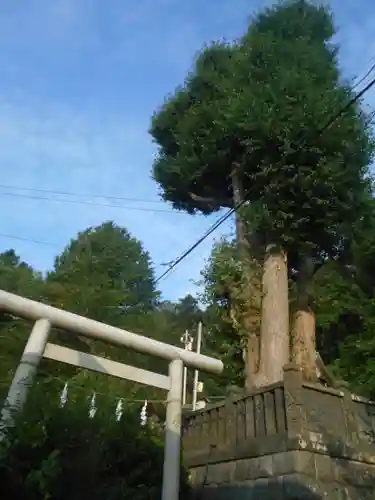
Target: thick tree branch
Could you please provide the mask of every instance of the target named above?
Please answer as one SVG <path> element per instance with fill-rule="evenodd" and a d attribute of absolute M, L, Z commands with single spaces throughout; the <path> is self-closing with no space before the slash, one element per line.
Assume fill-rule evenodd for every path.
<path fill-rule="evenodd" d="M 231 199 L 218 199 L 202 197 L 193 193 L 189 192 L 189 195 L 192 200 L 197 202 L 206 204 L 213 208 L 220 207 L 227 207 L 231 208 L 233 205 L 233 203 Z"/>

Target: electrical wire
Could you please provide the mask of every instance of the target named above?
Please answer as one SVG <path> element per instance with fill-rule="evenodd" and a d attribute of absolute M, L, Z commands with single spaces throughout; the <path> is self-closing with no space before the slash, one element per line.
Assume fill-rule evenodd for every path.
<path fill-rule="evenodd" d="M 18 193 L 12 193 L 8 192 L 0 191 L 0 196 L 4 196 L 29 199 L 46 201 L 73 204 L 85 205 L 90 206 L 107 207 L 138 211 L 167 213 L 181 215 L 187 215 L 183 212 L 170 209 L 148 208 L 144 207 L 128 206 L 118 204 L 104 203 L 80 200 L 73 200 L 61 199 L 44 196 L 30 195 Z"/>
<path fill-rule="evenodd" d="M 247 197 L 249 194 L 249 190 L 247 190 L 241 202 L 231 209 L 218 220 L 208 231 L 171 263 L 169 267 L 156 279 L 156 283 L 160 282 L 163 279 L 179 264 L 187 257 L 220 226 L 243 206 L 248 201 Z M 348 103 L 344 106 L 327 121 L 328 122 L 317 131 L 317 136 L 321 135 L 327 130 L 354 104 L 366 94 L 375 84 L 375 77 L 355 96 L 350 99 Z M 307 144 L 302 143 L 298 146 L 300 148 Z"/>
<path fill-rule="evenodd" d="M 84 193 L 72 191 L 66 191 L 50 189 L 25 187 L 16 185 L 0 184 L 0 188 L 17 190 L 41 193 L 71 196 L 89 198 L 95 198 L 130 202 L 149 203 L 154 204 L 165 203 L 161 200 L 152 200 L 140 198 L 117 196 L 106 194 L 88 193 Z M 362 77 L 357 77 L 353 83 L 352 91 L 362 83 L 375 69 L 375 61 Z M 369 59 L 369 64 L 375 59 L 375 55 Z M 201 172 L 197 174 L 201 176 Z M 192 182 L 194 179 L 193 175 Z"/>
<path fill-rule="evenodd" d="M 375 69 L 375 61 L 371 66 L 361 78 L 353 84 L 352 89 L 353 90 L 361 84 Z M 369 62 L 373 61 L 375 58 L 375 56 L 373 56 L 370 60 Z"/>
<path fill-rule="evenodd" d="M 166 270 L 156 279 L 155 284 L 159 283 L 162 279 L 172 271 L 177 265 L 189 255 L 205 240 L 223 223 L 228 219 L 229 219 L 233 212 L 232 213 L 232 209 L 222 216 L 208 229 L 204 235 L 200 238 L 192 245 L 170 264 Z"/>
<path fill-rule="evenodd" d="M 139 198 L 126 197 L 109 195 L 105 194 L 96 194 L 82 193 L 71 191 L 64 191 L 48 189 L 25 187 L 14 185 L 0 184 L 0 188 L 40 193 L 52 194 L 59 195 L 79 197 L 104 199 L 131 202 L 158 204 L 165 203 L 161 200 L 151 200 Z"/>
<path fill-rule="evenodd" d="M 48 246 L 57 247 L 57 245 L 55 245 L 52 243 L 40 240 L 38 240 L 30 238 L 18 236 L 4 233 L 0 233 L 0 237 L 13 239 L 27 242 L 31 242 L 37 244 Z"/>
<path fill-rule="evenodd" d="M 19 236 L 0 232 L 0 238 L 7 238 L 21 241 L 33 243 L 35 244 L 47 246 L 55 248 L 59 248 L 62 246 L 55 243 L 49 242 L 26 237 Z M 154 264 L 155 268 L 163 267 L 162 263 L 156 263 Z"/>
<path fill-rule="evenodd" d="M 65 200 L 48 197 L 27 195 L 25 194 L 4 192 L 0 191 L 0 194 L 11 197 L 16 197 L 55 202 L 68 203 L 115 208 L 140 211 L 170 213 L 185 215 L 184 213 L 173 210 L 165 209 L 126 206 L 122 205 L 79 200 Z M 0 184 L 0 188 L 5 189 L 13 189 L 31 192 L 61 195 L 69 196 L 97 198 L 132 202 L 151 203 L 159 203 L 157 201 L 135 198 L 107 195 L 80 193 L 69 191 L 52 190 L 37 188 L 21 187 L 13 185 Z M 189 255 L 219 227 L 223 223 L 231 217 L 240 207 L 240 205 L 231 209 L 214 223 L 206 232 L 203 236 L 177 258 L 173 260 L 167 269 L 157 278 L 156 283 L 157 283 L 167 276 L 177 265 Z M 320 130 L 320 134 L 326 129 L 354 103 L 364 95 L 373 85 L 373 80 L 368 85 L 339 112 L 327 125 Z M 37 244 L 52 246 L 56 246 L 51 243 L 35 239 L 2 233 L 0 233 L 0 237 L 8 238 L 23 241 L 28 241 Z M 369 76 L 375 69 L 375 63 L 373 63 L 367 72 L 352 86 L 352 91 Z M 203 169 L 198 173 L 192 177 L 191 182 L 196 181 L 202 174 Z M 375 109 L 370 115 L 369 124 L 371 124 L 375 115 Z M 228 179 L 232 176 L 230 172 Z M 245 195 L 244 202 L 247 201 Z"/>

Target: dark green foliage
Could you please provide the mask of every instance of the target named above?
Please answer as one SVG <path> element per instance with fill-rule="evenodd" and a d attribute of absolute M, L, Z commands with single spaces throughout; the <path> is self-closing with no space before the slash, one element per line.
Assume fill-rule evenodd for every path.
<path fill-rule="evenodd" d="M 160 186 L 162 196 L 176 208 L 192 213 L 199 211 L 205 214 L 234 205 L 233 172 L 249 203 L 241 214 L 251 228 L 251 240 L 257 232 L 257 246 L 264 250 L 267 244 L 275 243 L 287 253 L 291 280 L 302 277 L 300 272 L 302 263 L 312 262 L 312 272 L 299 281 L 298 308 L 306 299 L 316 301 L 318 345 L 331 362 L 338 354 L 338 344 L 350 334 L 343 325 L 346 320 L 351 328 L 360 328 L 363 306 L 353 307 L 362 297 L 363 285 L 359 282 L 362 265 L 355 257 L 354 247 L 361 238 L 357 230 L 367 209 L 367 203 L 371 190 L 368 168 L 374 155 L 374 139 L 367 115 L 359 102 L 348 106 L 355 94 L 341 75 L 338 60 L 338 48 L 334 43 L 335 27 L 330 10 L 307 0 L 285 0 L 254 15 L 246 34 L 235 43 L 217 42 L 203 49 L 182 86 L 164 104 L 153 117 L 150 132 L 159 148 L 159 154 L 153 166 L 153 176 Z M 211 309 L 215 311 L 216 351 L 224 350 L 223 356 L 229 356 L 234 366 L 240 365 L 241 337 L 233 326 L 228 327 L 228 314 L 232 320 L 233 291 L 228 303 L 228 294 L 220 291 L 222 274 L 214 271 L 211 278 L 206 276 L 206 285 L 211 294 Z M 345 107 L 345 113 L 321 132 L 325 125 Z M 355 262 L 358 268 L 354 282 L 348 267 Z M 312 273 L 317 266 L 322 266 L 313 288 Z M 343 292 L 348 301 L 337 300 Z M 371 260 L 366 258 L 367 266 L 371 270 Z"/>
<path fill-rule="evenodd" d="M 73 499 L 160 499 L 160 493 L 164 435 L 160 430 L 143 430 L 139 424 L 140 403 L 129 403 L 120 425 L 115 422 L 115 407 L 119 398 L 141 401 L 145 399 L 158 401 L 149 404 L 150 415 L 156 415 L 162 423 L 165 418 L 165 392 L 69 367 L 63 364 L 43 360 L 39 371 L 38 380 L 16 429 L 10 436 L 11 447 L 0 453 L 0 476 L 1 492 L 8 500 Z M 169 343 L 180 345 L 180 338 L 185 329 L 195 330 L 202 314 L 196 300 L 190 295 L 176 303 L 160 303 L 155 289 L 151 261 L 139 242 L 130 236 L 126 230 L 111 223 L 106 223 L 96 228 L 91 228 L 79 234 L 56 260 L 55 268 L 45 279 L 20 260 L 13 250 L 0 254 L 0 288 L 82 314 Z M 0 325 L 0 368 L 1 372 L 0 401 L 2 405 L 32 325 L 2 314 Z M 81 350 L 92 352 L 161 373 L 167 373 L 167 362 L 75 336 L 68 332 L 53 332 L 53 341 Z M 98 396 L 98 411 L 93 420 L 88 418 L 88 403 L 94 391 Z M 69 382 L 68 403 L 64 409 L 59 408 L 59 395 L 66 381 Z M 183 474 L 181 489 L 183 499 L 186 486 L 186 478 Z M 211 394 L 217 395 L 215 382 L 210 381 Z"/>
<path fill-rule="evenodd" d="M 268 7 L 261 11 L 255 16 L 251 25 L 251 30 L 255 32 L 262 33 L 272 30 L 276 36 L 293 41 L 297 39 L 308 37 L 313 42 L 324 42 L 332 37 L 335 33 L 331 17 L 325 6 L 303 0 L 285 0 Z M 295 19 L 303 19 L 302 23 L 296 23 Z"/>
<path fill-rule="evenodd" d="M 29 298 L 38 298 L 43 299 L 43 281 L 40 273 L 35 272 L 32 268 L 20 259 L 13 250 L 9 250 L 0 254 L 0 289 L 4 289 L 13 293 L 20 293 Z M 10 316 L 0 311 L 0 379 L 3 384 L 9 384 L 12 378 L 13 369 L 20 357 L 29 334 L 31 327 L 22 320 Z M 2 400 L 1 395 L 1 385 L 0 388 L 0 401 Z M 12 339 L 11 343 L 8 339 Z"/>
<path fill-rule="evenodd" d="M 1 287 L 8 290 L 9 292 L 16 293 L 22 288 L 24 295 L 25 295 L 31 298 L 36 295 L 38 295 L 38 284 L 40 285 L 42 281 L 40 274 L 35 272 L 29 265 L 21 260 L 14 250 L 9 250 L 0 254 L 0 279 Z"/>
<path fill-rule="evenodd" d="M 89 317 L 103 321 L 111 316 L 113 322 L 124 317 L 125 313 L 141 313 L 152 309 L 155 304 L 158 295 L 155 290 L 153 271 L 149 255 L 143 249 L 141 243 L 131 236 L 126 229 L 120 227 L 111 222 L 107 222 L 99 226 L 91 228 L 79 234 L 56 260 L 54 270 L 49 275 L 47 280 L 52 286 L 56 284 L 56 294 L 61 297 L 64 287 L 66 296 L 70 302 L 64 306 L 72 310 L 83 312 Z"/>
<path fill-rule="evenodd" d="M 256 272 L 253 273 L 252 288 L 244 287 L 243 276 L 243 267 L 238 258 L 235 242 L 229 242 L 221 239 L 214 247 L 210 258 L 202 272 L 203 282 L 205 287 L 203 297 L 202 297 L 207 307 L 205 319 L 209 329 L 206 335 L 208 345 L 213 355 L 221 358 L 225 366 L 223 377 L 226 384 L 237 384 L 243 387 L 244 375 L 244 354 L 248 333 L 244 327 L 243 315 L 254 309 L 251 293 L 256 291 L 258 277 Z M 259 310 L 254 310 L 254 315 L 259 315 Z"/>
<path fill-rule="evenodd" d="M 184 87 L 180 88 L 164 105 L 158 114 L 154 115 L 150 132 L 160 149 L 158 158 L 154 166 L 153 174 L 155 179 L 161 186 L 164 199 L 172 202 L 175 207 L 192 212 L 199 210 L 206 214 L 220 208 L 222 200 L 230 200 L 231 196 L 227 178 L 230 174 L 232 160 L 230 156 L 231 138 L 228 132 L 227 104 L 233 93 L 233 75 L 237 59 L 233 54 L 238 52 L 225 43 L 216 43 L 211 47 L 207 47 L 198 58 L 195 70 L 187 79 Z M 191 198 L 190 193 L 205 197 L 213 198 L 215 203 L 213 207 L 195 201 Z"/>
<path fill-rule="evenodd" d="M 295 252 L 300 243 L 313 248 L 316 256 L 336 254 L 341 248 L 343 239 L 350 231 L 368 187 L 364 178 L 374 150 L 374 144 L 366 115 L 358 105 L 351 105 L 342 117 L 321 134 L 317 133 L 328 120 L 347 104 L 353 93 L 340 76 L 337 59 L 337 49 L 331 42 L 335 31 L 329 10 L 303 0 L 282 2 L 254 17 L 245 36 L 237 44 L 216 43 L 204 49 L 197 60 L 193 73 L 187 77 L 184 86 L 169 98 L 153 119 L 150 133 L 159 147 L 159 156 L 154 165 L 153 175 L 160 186 L 164 199 L 171 201 L 176 208 L 207 213 L 232 204 L 232 186 L 230 174 L 234 167 L 238 169 L 244 189 L 255 208 L 259 205 L 261 216 L 259 221 L 268 241 L 278 241 Z M 201 198 L 212 200 L 204 203 Z"/>
<path fill-rule="evenodd" d="M 161 302 L 158 307 L 158 316 L 160 317 L 160 321 L 167 321 L 169 328 L 174 327 L 176 331 L 176 336 L 175 341 L 179 343 L 181 335 L 185 330 L 189 330 L 192 335 L 196 333 L 199 322 L 203 319 L 203 313 L 196 298 L 191 295 L 187 295 L 176 303 L 172 303 L 168 301 Z"/>
<path fill-rule="evenodd" d="M 244 38 L 244 43 L 249 52 L 249 60 L 254 67 L 257 84 L 254 94 L 254 107 L 262 106 L 251 142 L 259 146 L 261 153 L 260 165 L 249 170 L 249 178 L 251 193 L 250 199 L 261 202 L 266 209 L 263 221 L 271 233 L 270 239 L 280 241 L 295 248 L 301 240 L 326 254 L 334 254 L 354 221 L 356 212 L 361 204 L 366 183 L 364 178 L 373 153 L 373 141 L 367 125 L 365 115 L 358 106 L 352 106 L 322 134 L 317 133 L 354 95 L 340 77 L 336 55 L 338 50 L 331 44 L 331 37 L 334 33 L 333 22 L 326 10 L 312 6 L 309 2 L 297 1 L 280 5 L 261 15 Z"/>
<path fill-rule="evenodd" d="M 206 344 L 212 356 L 216 357 L 222 360 L 224 364 L 224 370 L 219 379 L 215 381 L 215 385 L 221 388 L 217 388 L 213 395 L 221 393 L 221 390 L 231 385 L 244 386 L 244 370 L 243 347 L 241 344 L 241 338 L 235 328 L 226 321 L 225 311 L 220 311 L 214 306 L 207 308 L 207 320 L 209 327 L 207 334 Z"/>
<path fill-rule="evenodd" d="M 354 238 L 343 255 L 341 262 L 336 263 L 336 275 L 327 276 L 319 300 L 321 305 L 325 303 L 325 309 L 324 321 L 319 324 L 323 346 L 323 352 L 341 378 L 348 380 L 357 392 L 375 398 L 375 345 L 374 341 L 375 325 L 375 277 L 373 265 L 375 257 L 375 200 L 371 197 L 367 202 L 367 209 L 354 229 Z"/>
<path fill-rule="evenodd" d="M 42 499 L 59 500 L 107 499 L 114 500 L 159 500 L 161 495 L 163 455 L 162 434 L 139 426 L 139 408 L 133 405 L 127 407 L 120 422 L 115 422 L 115 401 L 109 397 L 101 397 L 96 415 L 93 419 L 88 419 L 88 391 L 82 394 L 72 391 L 68 404 L 63 408 L 58 407 L 58 394 L 52 393 L 43 385 L 33 389 L 29 401 L 17 422 L 17 426 L 10 435 L 10 448 L 1 448 L 0 463 L 0 479 L 2 495 L 8 500 L 38 500 Z M 182 493 L 186 492 L 186 477 L 182 473 Z"/>
<path fill-rule="evenodd" d="M 45 282 L 48 299 L 51 304 L 105 323 L 148 335 L 150 330 L 157 337 L 159 332 L 154 332 L 153 312 L 157 304 L 158 294 L 155 287 L 153 270 L 149 255 L 143 248 L 141 243 L 130 235 L 127 230 L 111 222 L 105 222 L 99 226 L 90 228 L 78 234 L 56 259 L 54 269 L 48 275 Z M 118 349 L 98 341 L 94 342 L 83 338 L 76 338 L 69 333 L 59 331 L 59 342 L 77 349 L 105 356 L 137 366 L 146 367 L 150 360 L 126 349 Z M 165 363 L 154 360 L 155 365 L 165 371 Z M 124 383 L 116 381 L 117 386 L 124 388 Z"/>

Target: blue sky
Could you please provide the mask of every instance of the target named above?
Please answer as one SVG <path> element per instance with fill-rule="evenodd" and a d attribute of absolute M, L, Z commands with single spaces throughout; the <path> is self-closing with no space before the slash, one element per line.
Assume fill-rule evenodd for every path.
<path fill-rule="evenodd" d="M 205 42 L 223 37 L 231 39 L 243 34 L 251 13 L 270 2 L 263 1 L 225 0 L 188 1 L 176 0 L 9 0 L 0 3 L 0 205 L 2 216 L 0 220 L 0 251 L 12 247 L 27 261 L 41 271 L 52 267 L 54 257 L 78 231 L 110 219 L 126 227 L 150 251 L 158 275 L 164 270 L 159 264 L 172 260 L 204 233 L 218 215 L 207 218 L 163 211 L 169 208 L 159 200 L 157 186 L 149 177 L 155 149 L 147 132 L 152 112 L 162 103 L 164 97 L 183 81 L 195 54 Z M 363 74 L 375 59 L 375 6 L 371 0 L 332 0 L 331 5 L 336 15 L 343 71 L 348 77 Z M 174 299 L 196 291 L 194 283 L 212 246 L 212 238 L 206 241 L 161 284 L 164 297 Z M 145 201 L 107 200 L 105 196 L 132 198 Z M 77 197 L 58 195 L 55 191 L 87 194 Z M 231 233 L 233 227 L 228 223 L 216 235 Z M 373 90 L 366 101 L 375 103 Z"/>

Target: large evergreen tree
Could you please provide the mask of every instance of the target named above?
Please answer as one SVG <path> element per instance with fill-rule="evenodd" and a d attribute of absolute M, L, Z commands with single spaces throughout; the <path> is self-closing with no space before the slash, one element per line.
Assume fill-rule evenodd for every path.
<path fill-rule="evenodd" d="M 63 306 L 93 318 L 101 320 L 112 318 L 111 322 L 116 321 L 117 316 L 122 316 L 126 313 L 135 312 L 141 313 L 152 309 L 155 304 L 158 295 L 155 288 L 153 271 L 149 255 L 142 247 L 141 243 L 130 235 L 127 230 L 111 222 L 107 222 L 97 227 L 89 228 L 78 235 L 56 259 L 54 269 L 47 277 L 48 282 L 64 287 L 67 293 L 66 298 L 70 303 Z"/>
<path fill-rule="evenodd" d="M 102 322 L 148 336 L 152 335 L 157 337 L 165 333 L 156 328 L 153 314 L 159 295 L 155 286 L 153 269 L 149 255 L 143 248 L 142 243 L 130 235 L 128 231 L 112 222 L 106 222 L 98 226 L 89 228 L 77 235 L 56 259 L 54 269 L 47 275 L 46 282 L 49 302 L 56 306 Z M 59 330 L 59 342 L 79 350 L 87 351 L 132 365 L 151 368 L 156 371 L 165 370 L 165 363 L 161 360 L 150 358 L 134 352 L 82 337 L 77 338 L 69 332 Z M 139 387 L 132 383 L 85 373 L 78 371 L 74 376 L 73 384 L 101 387 L 119 394 L 120 392 L 134 395 L 151 394 L 150 389 Z"/>
<path fill-rule="evenodd" d="M 283 364 L 289 360 L 288 267 L 293 270 L 298 283 L 298 294 L 293 322 L 294 336 L 294 357 L 303 366 L 306 377 L 315 377 L 315 321 L 310 302 L 308 287 L 317 264 L 325 258 L 339 253 L 361 209 L 363 194 L 367 188 L 364 178 L 373 153 L 373 144 L 364 113 L 358 105 L 348 106 L 345 113 L 323 133 L 319 133 L 323 125 L 349 102 L 353 94 L 340 75 L 337 58 L 337 47 L 333 45 L 334 26 L 330 12 L 305 0 L 290 0 L 263 11 L 253 19 L 245 36 L 236 44 L 216 43 L 204 49 L 198 58 L 193 72 L 153 118 L 151 133 L 159 147 L 159 155 L 154 165 L 153 174 L 160 186 L 164 199 L 171 201 L 176 208 L 207 213 L 242 202 L 245 198 L 251 201 L 251 235 L 240 212 L 237 218 L 237 240 L 242 262 L 247 274 L 252 257 L 260 247 L 264 252 L 262 316 L 259 370 L 256 378 L 248 371 L 248 382 L 255 385 L 272 382 L 280 378 Z M 248 350 L 255 350 L 251 342 Z"/>

